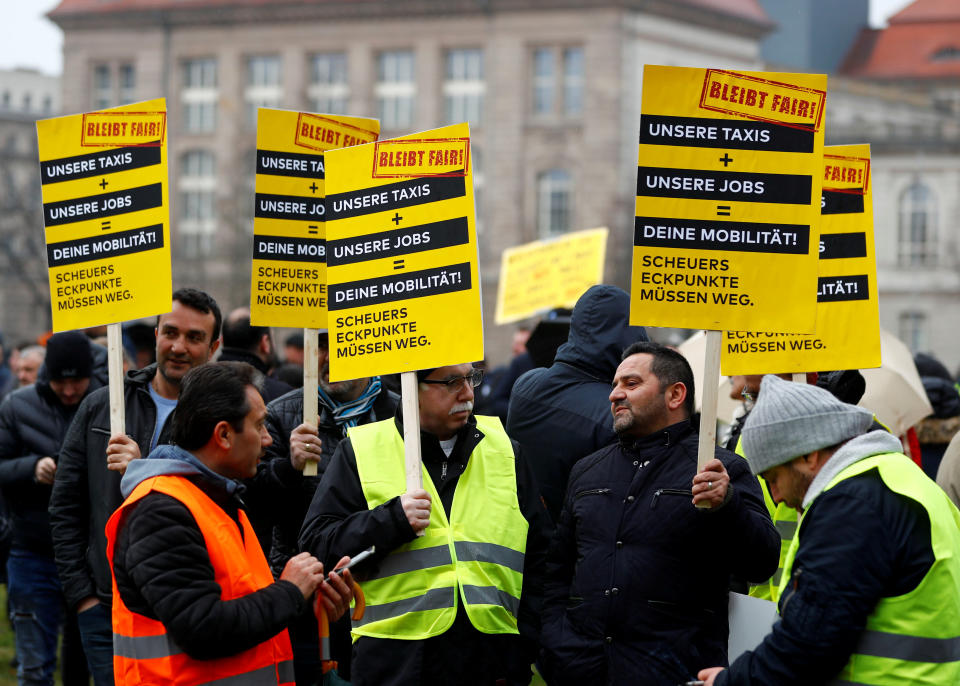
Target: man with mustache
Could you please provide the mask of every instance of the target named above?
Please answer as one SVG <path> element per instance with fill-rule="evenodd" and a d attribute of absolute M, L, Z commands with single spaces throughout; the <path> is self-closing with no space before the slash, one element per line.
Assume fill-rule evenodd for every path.
<path fill-rule="evenodd" d="M 181 380 L 189 370 L 208 361 L 220 344 L 221 312 L 211 295 L 186 287 L 172 293 L 172 311 L 159 316 L 155 330 L 157 363 L 128 373 L 124 380 L 125 434 L 111 436 L 109 390 L 105 387 L 90 394 L 80 405 L 68 431 L 60 453 L 49 508 L 55 558 L 66 602 L 76 610 L 84 649 L 96 686 L 113 686 L 113 651 L 110 609 L 112 596 L 111 575 L 106 553 L 105 524 L 122 501 L 120 479 L 130 461 L 148 455 L 157 445 L 170 442 L 169 418 L 178 401 Z"/>
<path fill-rule="evenodd" d="M 751 475 L 746 461 L 729 451 L 716 447 L 715 457 L 698 469 L 698 434 L 694 411 L 694 378 L 687 360 L 679 353 L 650 341 L 628 346 L 615 373 L 609 399 L 618 442 L 581 459 L 572 470 L 547 567 L 542 636 L 544 675 L 551 685 L 592 684 L 670 686 L 689 681 L 700 668 L 726 662 L 728 631 L 728 589 L 731 576 L 753 582 L 769 578 L 778 563 L 779 539 L 766 509 L 758 482 Z"/>
<path fill-rule="evenodd" d="M 366 614 L 353 625 L 354 647 L 351 677 L 354 686 L 528 684 L 537 650 L 543 563 L 550 534 L 549 519 L 530 469 L 496 417 L 473 416 L 474 390 L 483 376 L 468 363 L 417 371 L 424 488 L 406 492 L 402 416 L 350 429 L 335 452 L 311 504 L 300 537 L 301 547 L 324 562 L 376 546 L 375 554 L 355 569 L 366 595 Z"/>
<path fill-rule="evenodd" d="M 269 403 L 266 424 L 272 440 L 260 467 L 270 482 L 287 486 L 282 498 L 274 498 L 263 514 L 268 516 L 273 535 L 269 559 L 275 575 L 279 575 L 289 559 L 296 555 L 298 535 L 314 494 L 338 445 L 346 436 L 349 428 L 391 418 L 395 413 L 399 397 L 381 385 L 380 377 L 369 377 L 330 383 L 329 378 L 329 341 L 327 332 L 320 332 L 318 343 L 318 420 L 316 425 L 303 422 L 304 389 L 300 388 L 287 393 Z M 289 628 L 294 654 L 294 665 L 298 684 L 312 684 L 318 681 L 320 664 L 318 626 L 312 615 L 306 614 L 299 617 Z M 350 659 L 349 618 L 331 627 L 331 656 L 338 661 L 338 674 L 349 679 Z M 304 477 L 302 473 L 307 459 L 317 460 L 317 475 Z"/>

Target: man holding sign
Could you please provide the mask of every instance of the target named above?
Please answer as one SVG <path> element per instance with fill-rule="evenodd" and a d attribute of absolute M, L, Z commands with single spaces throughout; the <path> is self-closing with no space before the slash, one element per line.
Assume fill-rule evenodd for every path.
<path fill-rule="evenodd" d="M 743 459 L 721 448 L 697 473 L 698 435 L 692 422 L 694 385 L 691 367 L 679 353 L 653 342 L 639 342 L 628 347 L 614 377 L 610 401 L 618 442 L 578 461 L 573 468 L 548 563 L 542 640 L 545 674 L 551 684 L 607 683 L 674 686 L 687 680 L 712 660 L 726 661 L 728 592 L 731 575 L 758 581 L 771 576 L 778 561 L 778 538 L 763 502 L 760 488 Z"/>
<path fill-rule="evenodd" d="M 376 545 L 376 555 L 356 570 L 366 595 L 366 613 L 352 628 L 355 640 L 352 679 L 354 686 L 404 684 L 527 684 L 536 653 L 543 565 L 550 532 L 549 519 L 527 464 L 496 418 L 473 416 L 474 390 L 483 376 L 468 363 L 417 371 L 424 489 L 406 492 L 402 417 L 351 428 L 337 449 L 316 492 L 301 533 L 300 545 L 325 563 Z"/>

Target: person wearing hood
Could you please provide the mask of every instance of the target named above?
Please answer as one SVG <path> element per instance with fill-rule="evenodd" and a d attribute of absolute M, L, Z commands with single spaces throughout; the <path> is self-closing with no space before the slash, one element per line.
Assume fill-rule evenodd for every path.
<path fill-rule="evenodd" d="M 265 427 L 266 408 L 259 390 L 263 376 L 248 363 L 222 362 L 199 366 L 185 375 L 172 425 L 173 445 L 160 445 L 145 459 L 131 462 L 120 483 L 124 501 L 107 523 L 107 555 L 113 575 L 113 636 L 116 686 L 165 683 L 192 684 L 210 683 L 293 684 L 292 647 L 285 627 L 310 606 L 308 602 L 316 591 L 332 620 L 343 614 L 353 597 L 350 570 L 324 578 L 323 565 L 307 552 L 292 556 L 275 582 L 243 506 L 244 480 L 256 476 L 258 460 L 272 441 Z"/>
<path fill-rule="evenodd" d="M 94 362 L 91 347 L 86 337 L 77 331 L 53 334 L 47 344 L 46 360 L 34 384 L 17 390 L 6 397 L 0 408 L 0 486 L 11 517 L 12 541 L 7 567 L 9 608 L 15 630 L 15 645 L 18 664 L 18 679 L 21 684 L 53 684 L 58 634 L 63 617 L 64 599 L 56 569 L 47 508 L 55 475 L 62 441 L 81 401 L 102 384 L 93 373 Z"/>
<path fill-rule="evenodd" d="M 917 353 L 914 358 L 915 364 L 928 399 L 933 409 L 933 414 L 920 421 L 916 427 L 917 438 L 921 449 L 921 465 L 925 473 L 932 479 L 936 479 L 938 470 L 948 445 L 960 429 L 960 394 L 946 367 L 932 355 Z"/>
<path fill-rule="evenodd" d="M 155 327 L 157 363 L 128 373 L 124 379 L 125 435 L 111 435 L 109 389 L 105 387 L 90 394 L 79 407 L 63 442 L 49 507 L 55 559 L 68 606 L 76 609 L 85 654 L 96 686 L 113 686 L 113 644 L 110 624 L 111 582 L 103 531 L 108 518 L 121 503 L 120 479 L 129 464 L 170 440 L 169 418 L 177 403 L 182 378 L 191 369 L 208 361 L 219 346 L 221 319 L 219 307 L 211 295 L 185 287 L 172 293 L 172 310 L 159 316 Z"/>
<path fill-rule="evenodd" d="M 777 684 L 782 686 L 834 683 L 887 685 L 960 684 L 960 513 L 947 497 L 901 450 L 899 439 L 884 431 L 870 430 L 874 416 L 867 410 L 841 402 L 822 388 L 787 382 L 769 374 L 763 378 L 760 396 L 743 429 L 743 446 L 751 471 L 765 478 L 773 499 L 803 510 L 797 532 L 788 552 L 780 587 L 779 620 L 756 650 L 744 653 L 727 670 L 717 667 L 702 670 L 697 676 L 709 686 Z"/>
<path fill-rule="evenodd" d="M 366 615 L 352 626 L 354 645 L 350 679 L 355 686 L 488 686 L 499 683 L 515 686 L 531 682 L 530 666 L 536 657 L 544 560 L 551 526 L 534 479 L 519 447 L 507 436 L 498 418 L 473 415 L 474 390 L 483 374 L 468 363 L 417 371 L 423 488 L 406 491 L 403 420 L 401 416 L 350 428 L 338 446 L 315 493 L 300 534 L 300 545 L 329 565 L 339 557 L 375 546 L 375 552 L 355 569 L 366 596 Z"/>
<path fill-rule="evenodd" d="M 599 285 L 590 288 L 580 297 L 574 308 L 567 342 L 560 347 L 551 366 L 532 370 L 522 375 L 513 386 L 506 424 L 507 433 L 522 446 L 532 468 L 549 511 L 555 522 L 559 516 L 570 470 L 576 461 L 618 440 L 611 424 L 609 398 L 611 383 L 623 350 L 632 343 L 649 340 L 643 327 L 629 325 L 629 295 L 618 287 Z"/>

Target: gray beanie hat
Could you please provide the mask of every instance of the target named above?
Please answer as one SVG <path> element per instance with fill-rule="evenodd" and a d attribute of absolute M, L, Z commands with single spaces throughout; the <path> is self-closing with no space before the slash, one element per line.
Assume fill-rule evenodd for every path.
<path fill-rule="evenodd" d="M 753 474 L 758 474 L 810 452 L 835 445 L 866 432 L 873 422 L 873 414 L 868 410 L 841 402 L 829 392 L 815 386 L 787 381 L 773 375 L 764 375 L 758 398 L 743 427 L 742 438 L 744 453 Z"/>

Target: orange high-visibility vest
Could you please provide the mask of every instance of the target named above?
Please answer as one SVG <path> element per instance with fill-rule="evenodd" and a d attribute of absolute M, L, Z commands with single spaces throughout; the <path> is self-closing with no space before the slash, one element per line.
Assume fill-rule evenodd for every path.
<path fill-rule="evenodd" d="M 193 659 L 174 643 L 161 622 L 131 611 L 124 603 L 118 591 L 116 577 L 113 573 L 113 602 L 112 613 L 115 683 L 119 686 L 136 686 L 146 684 L 191 686 L 216 682 L 218 686 L 294 684 L 292 648 L 286 629 L 269 640 L 233 656 L 207 660 Z M 250 522 L 243 511 L 238 512 L 244 536 L 229 515 L 188 479 L 178 476 L 156 476 L 141 482 L 106 524 L 107 554 L 112 573 L 114 550 L 119 527 L 128 508 L 151 492 L 163 493 L 177 499 L 189 509 L 203 534 L 212 566 L 224 601 L 243 597 L 273 583 L 273 577 Z"/>

